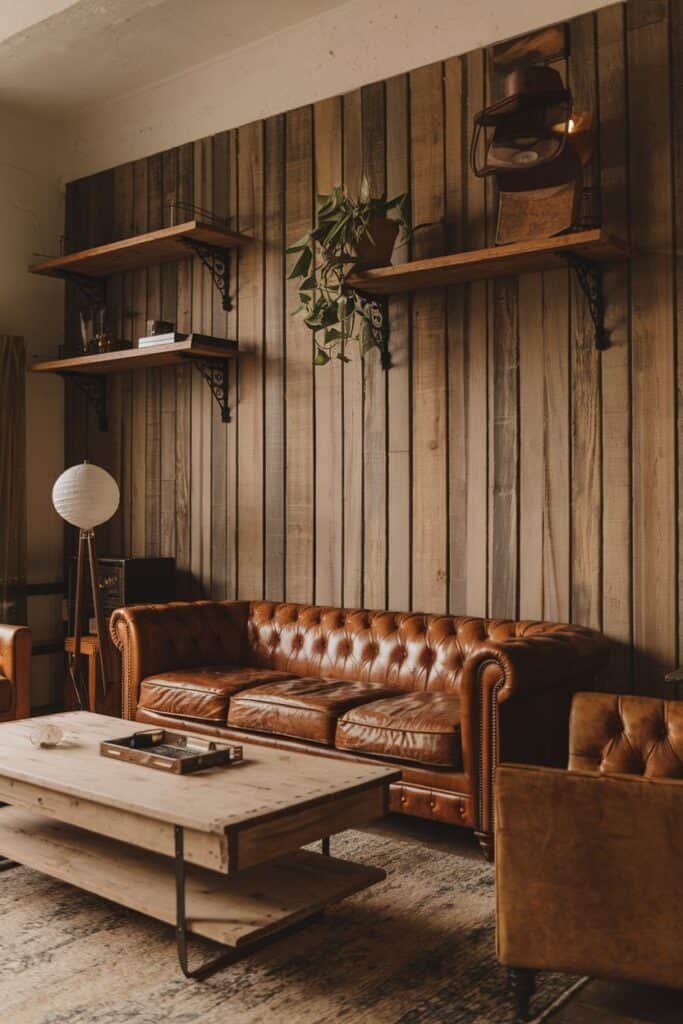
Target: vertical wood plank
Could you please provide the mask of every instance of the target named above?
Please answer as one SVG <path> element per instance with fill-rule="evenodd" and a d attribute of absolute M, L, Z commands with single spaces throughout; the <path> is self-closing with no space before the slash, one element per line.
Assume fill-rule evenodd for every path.
<path fill-rule="evenodd" d="M 349 349 L 350 362 L 343 366 L 343 433 L 344 439 L 343 462 L 343 603 L 347 606 L 358 607 L 363 605 L 363 367 L 356 344 L 352 344 Z M 351 194 L 357 196 L 362 175 L 362 106 L 360 89 L 343 96 L 343 183 Z"/>
<path fill-rule="evenodd" d="M 517 617 L 519 586 L 519 354 L 518 278 L 500 278 L 490 283 L 488 291 L 489 299 L 490 417 L 489 453 L 490 463 L 490 509 L 489 609 L 494 617 Z M 503 93 L 504 77 L 491 66 L 487 70 L 491 100 L 501 99 Z M 492 189 L 488 197 L 491 229 L 494 222 L 493 213 L 498 201 Z"/>
<path fill-rule="evenodd" d="M 466 441 L 467 480 L 465 578 L 464 606 L 452 608 L 455 612 L 484 616 L 487 611 L 488 549 L 488 463 L 487 459 L 489 427 L 488 394 L 488 339 L 487 286 L 484 281 L 467 286 L 467 386 Z M 487 232 L 486 188 L 483 180 L 475 177 L 468 168 L 467 185 L 467 202 L 464 241 L 467 249 L 481 248 L 486 244 Z M 469 153 L 474 114 L 485 106 L 485 64 L 483 52 L 479 51 L 464 58 L 466 74 L 466 137 L 465 152 Z"/>
<path fill-rule="evenodd" d="M 540 273 L 520 276 L 518 287 L 518 303 L 520 330 L 519 361 L 520 453 L 519 614 L 522 619 L 542 619 L 544 615 L 543 598 L 543 518 L 545 478 L 544 473 L 544 373 L 543 277 Z"/>
<path fill-rule="evenodd" d="M 193 478 L 191 513 L 191 561 L 194 593 L 199 597 L 209 596 L 211 589 L 211 479 L 212 395 L 205 381 L 199 373 L 195 372 L 192 379 L 192 441 L 191 445 Z M 213 316 L 213 281 L 197 256 L 193 262 L 193 293 L 192 297 L 193 329 L 211 335 Z M 194 143 L 194 204 L 205 209 L 211 206 L 213 190 L 213 139 L 205 138 Z"/>
<path fill-rule="evenodd" d="M 263 597 L 264 578 L 263 439 L 263 354 L 264 336 L 263 303 L 264 156 L 263 147 L 263 122 L 256 122 L 238 130 L 239 230 L 255 240 L 241 251 L 239 267 L 239 393 L 238 584 L 238 597 L 254 600 Z"/>
<path fill-rule="evenodd" d="M 683 416 L 680 412 L 683 400 L 683 104 L 681 100 L 683 84 L 683 12 L 679 3 L 672 3 L 671 8 L 671 27 L 672 112 L 673 166 L 673 197 L 675 214 L 674 225 L 674 265 L 676 348 L 677 381 L 676 400 L 678 463 L 675 469 L 677 473 L 677 499 L 678 503 L 677 530 L 678 563 L 677 584 L 678 619 L 677 624 L 677 664 L 683 664 L 683 609 L 680 604 L 683 591 L 683 472 L 681 468 L 681 454 L 683 450 Z"/>
<path fill-rule="evenodd" d="M 146 402 L 145 505 L 145 550 L 147 555 L 156 556 L 160 554 L 161 506 L 161 370 L 154 368 L 146 371 Z M 163 198 L 162 159 L 160 155 L 148 158 L 148 230 L 154 230 L 163 227 Z M 146 318 L 158 320 L 161 316 L 161 267 L 156 265 L 148 268 L 147 301 Z"/>
<path fill-rule="evenodd" d="M 131 440 L 131 458 L 130 551 L 133 556 L 144 556 L 146 552 L 146 443 L 147 423 L 146 408 L 147 386 L 147 371 L 134 373 L 131 388 L 132 393 Z M 134 162 L 134 235 L 148 230 L 148 163 L 145 159 Z M 147 269 L 140 269 L 133 272 L 133 299 L 132 334 L 134 345 L 138 338 L 146 333 L 147 303 Z"/>
<path fill-rule="evenodd" d="M 413 302 L 413 352 L 412 375 L 413 401 L 413 522 L 412 527 L 413 603 L 416 608 L 432 612 L 445 611 L 447 606 L 447 532 L 448 528 L 447 485 L 447 423 L 445 317 L 445 290 L 416 293 Z M 413 249 L 415 259 L 441 254 L 444 250 L 444 119 L 441 64 L 434 64 L 410 73 L 411 159 L 411 191 L 415 223 L 429 225 L 416 233 Z"/>
<path fill-rule="evenodd" d="M 211 583 L 210 592 L 212 598 L 220 600 L 228 597 L 227 577 L 228 555 L 228 511 L 227 504 L 228 482 L 228 441 L 235 432 L 234 426 L 228 427 L 222 421 L 219 406 L 214 400 L 211 404 Z M 213 161 L 212 176 L 213 192 L 211 209 L 215 217 L 229 222 L 230 212 L 231 168 L 230 163 L 230 133 L 222 132 L 213 137 L 212 157 Z M 223 307 L 223 299 L 218 289 L 214 287 L 212 293 L 212 332 L 215 337 L 228 338 L 228 316 Z M 238 258 L 233 253 L 230 258 L 230 301 L 236 301 L 233 291 L 235 267 Z M 237 368 L 231 366 L 229 372 L 234 377 Z"/>
<path fill-rule="evenodd" d="M 603 627 L 612 644 L 608 686 L 618 692 L 631 692 L 633 685 L 632 670 L 631 473 L 630 405 L 631 401 L 629 293 L 629 267 L 616 266 L 606 269 L 603 282 L 610 347 L 602 353 L 602 416 L 603 456 L 602 504 L 603 512 L 602 559 L 603 563 L 602 602 Z M 607 230 L 624 239 L 629 239 L 628 194 L 626 139 L 625 13 L 623 5 L 614 5 L 598 12 L 598 55 L 602 223 Z"/>
<path fill-rule="evenodd" d="M 570 579 L 569 470 L 570 460 L 568 314 L 568 271 L 560 270 L 544 274 L 543 297 L 544 368 L 545 381 L 544 394 L 544 440 L 545 478 L 543 520 L 543 596 L 544 618 L 556 621 L 567 621 L 570 616 Z"/>
<path fill-rule="evenodd" d="M 545 380 L 544 395 L 545 422 L 544 427 L 545 493 L 543 519 L 543 567 L 544 617 L 551 620 L 568 621 L 571 614 L 571 531 L 570 512 L 571 420 L 570 372 L 569 271 L 559 270 L 543 274 L 543 316 Z M 566 64 L 562 61 L 557 63 L 557 69 L 566 79 Z"/>
<path fill-rule="evenodd" d="M 113 171 L 106 171 L 97 174 L 88 179 L 87 196 L 87 219 L 88 245 L 105 244 L 113 239 L 114 229 L 114 199 L 113 194 L 114 176 Z M 115 447 L 112 443 L 112 431 L 100 431 L 93 406 L 88 401 L 87 412 L 87 457 L 95 464 L 100 466 L 111 473 L 115 472 Z M 98 551 L 103 556 L 114 554 L 113 539 L 113 524 L 109 521 L 101 526 L 98 532 Z M 111 299 L 115 301 L 117 288 L 110 289 L 109 282 L 105 282 L 105 331 L 113 328 Z"/>
<path fill-rule="evenodd" d="M 114 554 L 123 555 L 128 550 L 126 540 L 126 512 L 130 507 L 130 461 L 128 419 L 130 415 L 131 375 L 117 375 L 109 377 L 107 395 L 112 451 L 112 472 L 119 485 L 121 495 L 119 509 L 111 522 L 110 537 L 111 550 Z M 134 201 L 133 196 L 133 164 L 129 163 L 115 168 L 113 184 L 113 240 L 124 238 L 133 234 Z M 112 328 L 117 338 L 130 340 L 130 320 L 132 277 L 130 273 L 113 275 L 108 284 L 108 299 L 111 317 Z"/>
<path fill-rule="evenodd" d="M 265 501 L 265 598 L 276 601 L 284 599 L 285 532 L 285 446 L 286 426 L 284 412 L 284 338 L 285 334 L 284 305 L 284 116 L 278 115 L 267 120 L 265 124 L 265 294 L 265 411 L 264 415 Z"/>
<path fill-rule="evenodd" d="M 387 523 L 388 532 L 387 549 L 387 603 L 391 608 L 406 609 L 411 608 L 411 558 L 405 555 L 411 536 L 411 396 L 410 373 L 411 343 L 411 298 L 397 294 L 389 299 L 391 369 L 388 374 L 388 430 Z M 409 134 L 408 75 L 401 75 L 386 81 L 386 179 L 388 196 L 409 192 Z M 410 246 L 395 247 L 392 262 L 397 264 L 410 259 Z"/>
<path fill-rule="evenodd" d="M 323 604 L 338 605 L 342 603 L 342 525 L 343 521 L 342 460 L 344 441 L 342 430 L 342 363 L 333 359 L 327 365 L 315 368 L 316 515 L 315 602 Z M 315 162 L 315 194 L 327 194 L 342 181 L 342 120 L 341 101 L 336 98 L 317 103 L 314 108 Z"/>
<path fill-rule="evenodd" d="M 599 629 L 602 623 L 601 534 L 601 485 L 602 463 L 601 412 L 601 360 L 595 346 L 594 330 L 587 303 L 576 277 L 572 273 L 570 297 L 571 309 L 571 414 L 572 418 L 571 515 L 572 585 L 571 594 L 571 620 Z M 587 14 L 570 22 L 571 58 L 569 62 L 568 81 L 577 110 L 597 110 L 596 55 L 596 19 L 594 14 Z M 584 186 L 589 187 L 599 184 L 596 169 L 592 163 L 584 170 Z"/>
<path fill-rule="evenodd" d="M 364 378 L 363 423 L 364 496 L 363 509 L 363 604 L 371 608 L 384 608 L 387 600 L 387 371 L 382 369 L 379 350 L 374 349 L 365 356 L 363 364 Z M 380 82 L 364 87 L 361 92 L 363 157 L 363 170 L 369 181 L 372 195 L 383 196 L 386 192 L 386 124 L 384 83 Z"/>
<path fill-rule="evenodd" d="M 171 367 L 160 370 L 160 510 L 159 514 L 160 524 L 159 552 L 162 556 L 173 557 L 176 551 L 176 522 L 175 507 L 176 497 L 175 472 L 176 408 L 176 369 Z M 172 205 L 177 201 L 178 187 L 178 149 L 166 151 L 162 156 L 162 222 L 165 227 L 171 224 Z M 177 268 L 173 265 L 164 265 L 161 269 L 161 317 L 175 324 L 177 316 Z"/>
<path fill-rule="evenodd" d="M 307 602 L 312 601 L 314 582 L 314 442 L 313 345 L 310 331 L 301 320 L 292 318 L 291 313 L 298 307 L 298 295 L 295 282 L 288 281 L 286 295 L 286 344 L 287 348 L 286 377 L 287 424 L 286 553 L 286 596 L 288 600 Z M 289 246 L 312 228 L 313 192 L 312 112 L 310 106 L 288 113 L 286 120 L 286 241 Z M 291 256 L 287 263 L 288 271 L 292 265 Z"/>
<path fill-rule="evenodd" d="M 227 468 L 227 539 L 226 590 L 227 596 L 234 599 L 237 595 L 238 569 L 238 554 L 237 549 L 239 524 L 238 519 L 238 441 L 239 419 L 238 382 L 238 369 L 236 366 L 229 374 L 229 404 L 235 415 L 236 428 L 224 432 Z M 229 189 L 228 206 L 231 214 L 230 218 L 231 224 L 236 224 L 238 215 L 238 171 L 237 130 L 232 130 L 228 137 Z M 226 319 L 226 331 L 229 337 L 235 338 L 238 334 L 239 312 L 239 260 L 234 258 L 231 262 L 230 293 L 235 299 Z"/>
<path fill-rule="evenodd" d="M 448 477 L 449 499 L 448 544 L 449 555 L 448 610 L 457 613 L 465 608 L 466 596 L 467 502 L 468 477 L 467 455 L 468 355 L 466 327 L 466 287 L 456 286 L 447 290 L 448 402 Z M 445 62 L 444 69 L 446 201 L 446 235 L 448 252 L 463 251 L 466 214 L 467 167 L 464 149 L 465 133 L 465 73 L 463 59 L 456 57 Z"/>
<path fill-rule="evenodd" d="M 657 8 L 658 18 L 652 18 L 652 7 L 643 0 L 634 0 L 627 8 L 628 42 L 630 175 L 631 218 L 633 247 L 631 305 L 633 377 L 633 533 L 634 637 L 636 648 L 636 690 L 658 692 L 662 671 L 671 667 L 677 656 L 677 628 L 676 505 L 675 357 L 672 264 L 672 209 L 668 14 L 665 5 Z"/>
<path fill-rule="evenodd" d="M 177 596 L 185 600 L 193 595 L 191 572 L 191 527 L 190 523 L 192 498 L 191 479 L 191 410 L 192 366 L 180 366 L 176 372 L 175 498 L 176 504 L 176 572 Z M 192 330 L 192 291 L 193 261 L 189 259 L 178 264 L 177 279 L 177 323 L 179 332 L 188 333 Z M 178 202 L 192 203 L 194 195 L 194 156 L 192 143 L 179 147 L 178 158 Z"/>

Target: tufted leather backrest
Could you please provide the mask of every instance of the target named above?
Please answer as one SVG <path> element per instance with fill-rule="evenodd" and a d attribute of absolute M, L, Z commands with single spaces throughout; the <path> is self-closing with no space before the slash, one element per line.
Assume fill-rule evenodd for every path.
<path fill-rule="evenodd" d="M 113 638 L 117 643 L 117 630 L 135 627 L 136 641 L 130 653 L 140 662 L 142 674 L 173 668 L 189 668 L 206 665 L 238 664 L 243 660 L 246 635 L 245 628 L 249 607 L 247 602 L 229 602 L 198 601 L 194 602 L 174 602 L 164 605 L 155 604 L 132 606 L 116 611 L 112 617 L 111 626 Z"/>
<path fill-rule="evenodd" d="M 251 603 L 247 627 L 248 657 L 251 664 L 306 675 L 385 683 L 407 691 L 418 690 L 442 691 L 458 689 L 464 663 L 482 644 L 539 634 L 579 632 L 577 628 L 560 624 L 364 610 L 259 601 Z"/>
<path fill-rule="evenodd" d="M 653 698 L 590 693 L 579 693 L 574 696 L 570 722 L 570 744 L 569 769 L 595 771 L 607 774 L 630 774 L 653 778 L 683 778 L 683 702 L 665 701 Z"/>

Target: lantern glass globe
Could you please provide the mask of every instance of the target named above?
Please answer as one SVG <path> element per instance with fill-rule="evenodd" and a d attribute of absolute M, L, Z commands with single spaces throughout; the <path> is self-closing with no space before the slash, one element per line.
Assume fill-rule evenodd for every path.
<path fill-rule="evenodd" d="M 119 505 L 120 495 L 117 483 L 109 473 L 100 467 L 86 462 L 71 467 L 62 473 L 53 486 L 52 497 L 53 506 L 57 512 L 65 521 L 82 530 L 91 530 L 109 520 L 115 513 Z"/>

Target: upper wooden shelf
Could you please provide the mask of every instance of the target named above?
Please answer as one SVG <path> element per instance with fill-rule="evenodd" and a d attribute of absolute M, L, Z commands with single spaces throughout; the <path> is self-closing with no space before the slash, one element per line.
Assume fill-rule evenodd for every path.
<path fill-rule="evenodd" d="M 600 228 L 542 240 L 514 244 L 420 260 L 357 273 L 349 276 L 349 283 L 360 291 L 376 295 L 387 295 L 477 281 L 500 277 L 567 267 L 567 257 L 574 256 L 589 262 L 606 264 L 625 261 L 630 257 L 626 243 L 607 234 Z"/>
<path fill-rule="evenodd" d="M 146 368 L 180 364 L 192 360 L 211 360 L 231 358 L 237 351 L 237 342 L 219 339 L 199 334 L 191 334 L 184 340 L 170 343 L 138 348 L 33 363 L 29 368 L 31 372 L 38 372 L 85 375 L 97 375 L 124 372 Z"/>
<path fill-rule="evenodd" d="M 191 220 L 175 226 L 158 230 L 34 264 L 29 268 L 32 273 L 50 276 L 61 277 L 70 273 L 97 278 L 106 277 L 115 273 L 129 271 L 161 263 L 175 262 L 192 257 L 191 243 L 224 250 L 234 248 L 250 242 L 250 238 L 237 232 L 227 231 L 197 220 Z"/>

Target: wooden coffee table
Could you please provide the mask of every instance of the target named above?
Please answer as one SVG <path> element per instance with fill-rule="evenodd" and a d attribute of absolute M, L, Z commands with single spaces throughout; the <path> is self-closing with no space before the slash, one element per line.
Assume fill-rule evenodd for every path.
<path fill-rule="evenodd" d="M 202 978 L 280 933 L 319 914 L 326 907 L 385 878 L 385 871 L 299 848 L 384 815 L 388 806 L 388 786 L 401 774 L 388 768 L 259 746 L 245 746 L 243 763 L 182 776 L 100 756 L 100 741 L 121 738 L 144 728 L 141 724 L 86 712 L 72 712 L 0 724 L 0 800 L 10 806 L 0 807 L 0 855 L 175 926 L 180 966 L 187 977 Z M 195 969 L 188 967 L 188 932 L 209 938 L 227 947 L 219 957 Z M 37 727 L 51 722 L 63 728 L 68 740 L 54 749 L 35 748 L 28 737 Z"/>

